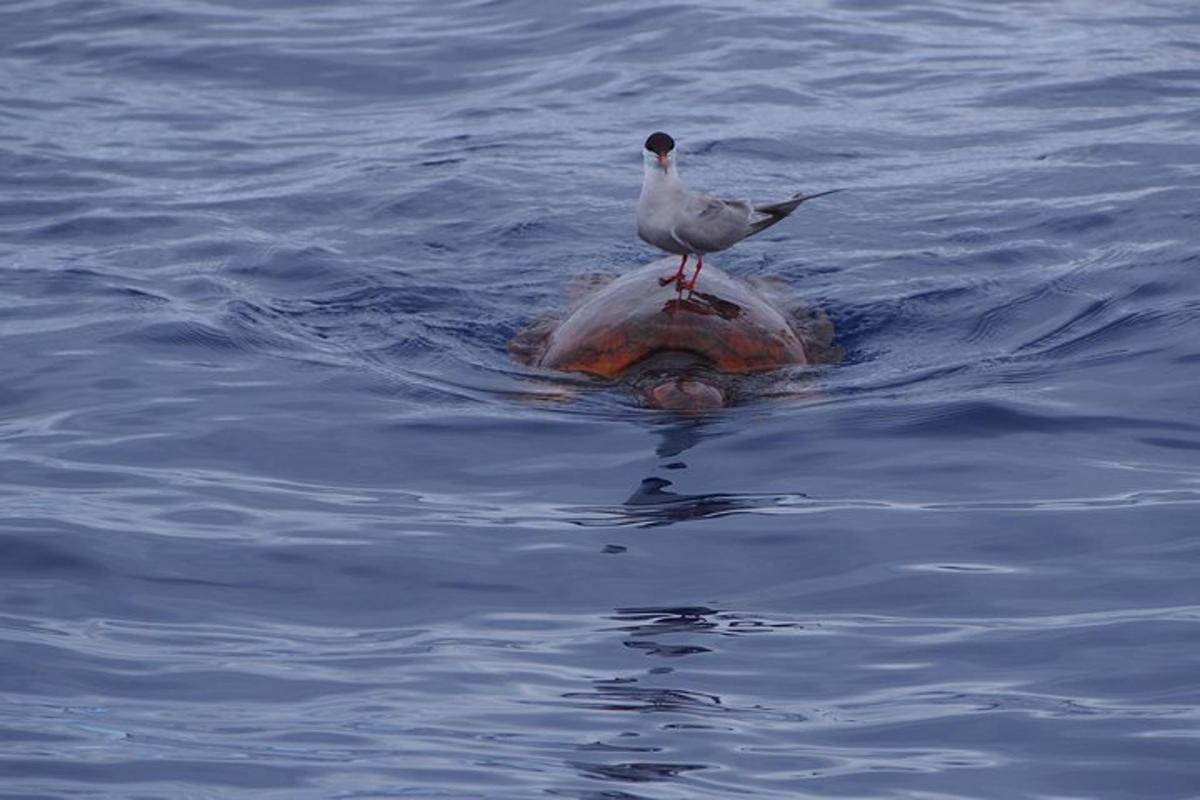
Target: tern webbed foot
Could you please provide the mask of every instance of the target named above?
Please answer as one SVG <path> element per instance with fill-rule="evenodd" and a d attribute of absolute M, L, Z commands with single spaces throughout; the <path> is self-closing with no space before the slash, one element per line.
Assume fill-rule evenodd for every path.
<path fill-rule="evenodd" d="M 679 284 L 683 283 L 682 282 L 685 266 L 689 255 L 685 253 L 682 257 L 678 268 L 673 275 L 659 279 L 660 286 L 665 286 L 672 282 Z"/>

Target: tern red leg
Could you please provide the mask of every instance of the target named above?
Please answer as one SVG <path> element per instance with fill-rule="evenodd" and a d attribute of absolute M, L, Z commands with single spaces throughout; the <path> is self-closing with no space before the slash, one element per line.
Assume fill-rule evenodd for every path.
<path fill-rule="evenodd" d="M 703 254 L 698 254 L 697 259 L 697 266 L 690 280 L 690 281 L 681 284 L 681 288 L 686 289 L 690 292 L 694 289 L 697 280 L 703 265 Z"/>
<path fill-rule="evenodd" d="M 671 276 L 659 279 L 660 286 L 664 286 L 672 282 L 681 282 L 683 277 L 685 266 L 689 255 L 685 252 L 682 256 L 680 264 L 676 272 Z"/>

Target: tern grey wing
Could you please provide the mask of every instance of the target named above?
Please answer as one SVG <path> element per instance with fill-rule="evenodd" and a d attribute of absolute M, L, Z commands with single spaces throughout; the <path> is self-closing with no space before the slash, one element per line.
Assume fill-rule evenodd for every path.
<path fill-rule="evenodd" d="M 743 201 L 724 200 L 694 193 L 686 202 L 675 219 L 671 232 L 672 237 L 691 252 L 707 253 L 726 249 L 753 232 L 751 225 L 751 217 L 754 211 L 750 204 Z"/>
<path fill-rule="evenodd" d="M 747 235 L 756 234 L 780 221 L 788 216 L 800 205 L 808 200 L 834 193 L 841 191 L 841 189 L 833 189 L 809 195 L 798 193 L 785 201 L 775 203 L 756 205 L 752 208 L 757 216 L 750 224 L 751 231 Z"/>

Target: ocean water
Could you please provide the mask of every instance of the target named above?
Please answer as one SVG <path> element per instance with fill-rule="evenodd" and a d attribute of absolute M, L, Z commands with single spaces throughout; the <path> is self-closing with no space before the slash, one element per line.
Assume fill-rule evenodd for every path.
<path fill-rule="evenodd" d="M 1014 2 L 832 0 L 804 3 L 499 0 L 337 3 L 195 0 L 6 0 L 0 7 L 0 790 L 2 798 L 565 798 L 617 800 L 752 798 L 1200 798 L 1200 7 L 1189 0 Z M 804 398 L 759 397 L 717 414 L 684 418 L 642 408 L 623 386 L 543 373 L 510 362 L 505 343 L 530 320 L 559 308 L 574 275 L 627 269 L 659 256 L 633 234 L 643 139 L 658 128 L 676 136 L 683 177 L 697 188 L 766 200 L 842 186 L 759 237 L 710 259 L 735 276 L 778 276 L 833 320 L 846 361 L 808 372 Z"/>

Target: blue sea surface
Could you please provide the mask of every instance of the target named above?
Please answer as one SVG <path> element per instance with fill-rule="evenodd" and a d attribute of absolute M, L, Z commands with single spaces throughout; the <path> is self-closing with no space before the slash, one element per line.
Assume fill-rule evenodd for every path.
<path fill-rule="evenodd" d="M 311 2 L 196 0 L 5 0 L 0 26 L 0 798 L 575 798 L 579 800 L 1200 798 L 1200 6 L 1191 0 L 692 2 L 489 0 Z M 660 256 L 634 235 L 643 139 L 659 128 L 676 136 L 682 177 L 698 189 L 763 200 L 844 187 L 711 261 L 738 277 L 778 276 L 835 323 L 845 362 L 804 372 L 803 397 L 758 397 L 713 415 L 683 417 L 643 408 L 626 386 L 530 369 L 508 359 L 506 342 L 532 320 L 562 307 L 574 276 L 626 270 Z"/>

